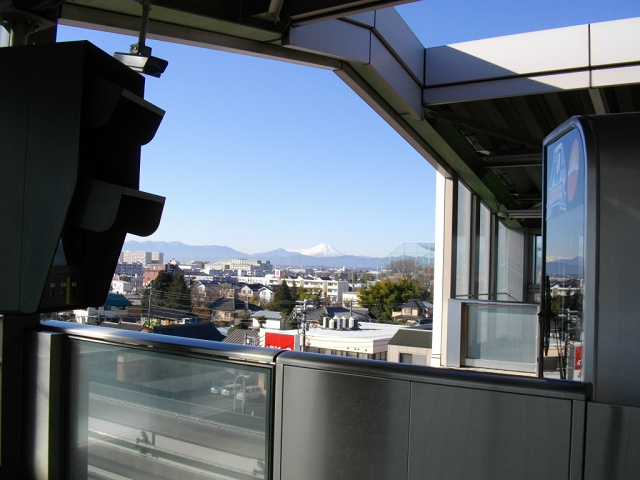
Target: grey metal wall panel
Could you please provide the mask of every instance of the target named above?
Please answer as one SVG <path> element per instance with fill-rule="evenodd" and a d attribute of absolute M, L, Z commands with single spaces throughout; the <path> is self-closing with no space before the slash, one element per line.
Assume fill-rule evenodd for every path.
<path fill-rule="evenodd" d="M 428 87 L 424 90 L 423 99 L 425 104 L 437 104 L 518 96 L 521 95 L 542 94 L 590 87 L 591 75 L 588 70 L 531 77 L 522 76 L 484 81 L 456 84 L 445 86 Z"/>
<path fill-rule="evenodd" d="M 284 39 L 283 44 L 287 47 L 329 55 L 339 58 L 356 61 L 363 63 L 369 63 L 370 34 L 370 30 L 341 20 L 331 20 L 320 23 L 291 28 L 288 37 Z"/>
<path fill-rule="evenodd" d="M 638 33 L 640 30 L 640 18 L 631 18 L 622 20 L 592 24 L 590 30 L 591 38 L 590 53 L 592 66 L 596 66 L 634 62 L 640 61 L 640 37 Z"/>
<path fill-rule="evenodd" d="M 426 49 L 426 84 L 431 86 L 490 79 L 512 76 L 527 76 L 533 74 L 583 68 L 589 67 L 589 25 L 582 25 L 537 32 L 520 34 L 430 48 Z"/>
<path fill-rule="evenodd" d="M 384 40 L 407 67 L 411 70 L 412 74 L 422 82 L 424 81 L 424 64 L 425 50 L 422 44 L 397 11 L 392 8 L 376 11 L 375 24 L 375 29 L 381 35 Z"/>
<path fill-rule="evenodd" d="M 587 418 L 584 480 L 624 480 L 640 478 L 640 455 L 638 455 L 638 449 L 640 445 L 640 408 L 626 407 L 612 405 L 589 403 L 587 407 Z"/>
<path fill-rule="evenodd" d="M 597 191 L 588 191 L 586 196 L 597 195 L 597 210 L 587 211 L 588 220 L 595 219 L 598 236 L 598 244 L 593 246 L 592 255 L 596 255 L 597 271 L 590 276 L 585 271 L 585 283 L 592 282 L 596 284 L 598 293 L 595 316 L 596 338 L 590 340 L 585 333 L 585 344 L 594 350 L 596 356 L 594 386 L 594 399 L 598 402 L 640 407 L 640 377 L 636 371 L 640 356 L 638 341 L 640 334 L 638 284 L 640 280 L 640 255 L 637 250 L 640 238 L 640 196 L 636 194 L 640 177 L 640 142 L 640 113 L 586 117 L 594 136 L 594 144 L 599 152 L 586 160 L 597 159 Z"/>
<path fill-rule="evenodd" d="M 25 469 L 28 473 L 29 478 L 53 480 L 63 478 L 63 455 L 62 440 L 64 435 L 62 422 L 64 406 L 63 396 L 63 381 L 65 368 L 63 364 L 64 348 L 67 339 L 63 334 L 43 332 L 27 332 L 25 336 L 25 349 L 30 352 L 26 357 L 26 377 L 25 382 L 28 386 L 29 394 L 26 399 L 26 407 L 29 413 L 25 416 L 24 435 Z"/>
<path fill-rule="evenodd" d="M 384 479 L 395 480 L 407 478 L 407 459 L 410 391 L 408 382 L 295 367 L 284 366 L 284 373 L 281 457 L 281 478 L 294 480 L 345 479 Z"/>
<path fill-rule="evenodd" d="M 443 479 L 569 479 L 571 436 L 571 421 L 572 401 L 428 384 L 414 384 L 412 390 L 411 427 L 409 461 L 409 479 L 425 478 L 428 471 L 428 478 Z"/>
<path fill-rule="evenodd" d="M 377 37 L 372 37 L 371 42 L 371 58 L 370 63 L 374 73 L 395 91 L 397 99 L 401 99 L 406 106 L 406 111 L 400 111 L 401 114 L 407 113 L 412 115 L 416 118 L 421 118 L 422 102 L 422 88 L 409 74 L 405 69 Z"/>
<path fill-rule="evenodd" d="M 360 14 L 351 15 L 345 18 L 351 21 L 366 25 L 373 28 L 375 24 L 376 11 L 367 11 L 369 12 L 358 13 Z"/>

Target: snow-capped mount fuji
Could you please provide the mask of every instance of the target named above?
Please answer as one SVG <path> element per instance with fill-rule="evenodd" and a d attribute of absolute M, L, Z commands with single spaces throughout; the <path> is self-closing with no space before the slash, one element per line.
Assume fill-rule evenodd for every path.
<path fill-rule="evenodd" d="M 306 256 L 317 257 L 334 257 L 343 256 L 345 255 L 334 248 L 330 245 L 325 243 L 322 243 L 314 247 L 307 249 L 292 250 L 295 252 Z"/>
<path fill-rule="evenodd" d="M 211 262 L 221 259 L 253 259 L 265 261 L 269 260 L 271 264 L 280 268 L 287 267 L 332 268 L 342 268 L 375 269 L 380 258 L 348 255 L 343 254 L 327 244 L 321 244 L 315 247 L 294 252 L 285 250 L 281 248 L 268 252 L 249 254 L 238 251 L 226 246 L 207 245 L 197 246 L 192 246 L 177 242 L 151 241 L 141 241 L 129 240 L 124 243 L 122 251 L 131 251 L 163 252 L 165 261 L 174 260 L 181 262 L 187 262 L 191 260 L 197 260 Z"/>

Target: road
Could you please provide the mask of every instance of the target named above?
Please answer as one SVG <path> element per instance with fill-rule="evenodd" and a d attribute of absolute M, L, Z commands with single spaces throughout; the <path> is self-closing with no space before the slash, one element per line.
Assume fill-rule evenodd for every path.
<path fill-rule="evenodd" d="M 134 478 L 182 478 L 173 474 L 177 471 L 197 472 L 195 477 L 210 478 L 212 473 L 219 475 L 213 478 L 259 478 L 260 464 L 264 465 L 268 439 L 266 434 L 269 430 L 264 416 L 266 400 L 248 401 L 245 407 L 245 414 L 241 413 L 242 402 L 231 397 L 203 393 L 192 397 L 192 401 L 188 402 L 91 382 L 88 406 L 89 421 L 87 439 L 90 469 L 96 469 L 96 478 L 118 478 L 103 475 L 105 470 L 117 474 L 130 476 L 132 471 L 138 472 Z"/>

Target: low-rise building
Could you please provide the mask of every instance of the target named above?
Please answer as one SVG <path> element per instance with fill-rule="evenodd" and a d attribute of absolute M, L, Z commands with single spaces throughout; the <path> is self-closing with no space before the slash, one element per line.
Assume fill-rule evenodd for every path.
<path fill-rule="evenodd" d="M 280 312 L 263 310 L 261 310 L 252 314 L 250 317 L 252 321 L 252 327 L 257 329 L 262 328 L 266 328 L 272 330 L 283 330 L 285 323 L 283 316 Z"/>
<path fill-rule="evenodd" d="M 303 350 L 308 352 L 367 359 L 387 360 L 387 346 L 399 329 L 416 328 L 393 324 L 361 323 L 355 328 L 339 328 L 336 322 L 325 328 L 322 324 L 308 324 L 307 329 L 301 329 L 280 331 L 264 328 L 260 329 L 261 341 L 261 346 L 297 350 Z"/>
<path fill-rule="evenodd" d="M 73 311 L 77 323 L 90 324 L 96 325 L 106 320 L 109 320 L 117 323 L 122 318 L 129 316 L 129 309 L 131 302 L 123 295 L 119 294 L 109 293 L 103 305 L 98 307 L 89 307 L 86 309 L 78 309 Z"/>
<path fill-rule="evenodd" d="M 143 280 L 142 285 L 144 289 L 148 284 L 154 280 L 162 273 L 168 273 L 174 275 L 177 273 L 182 273 L 182 271 L 177 264 L 171 263 L 165 264 L 154 264 L 147 267 L 143 275 Z"/>
<path fill-rule="evenodd" d="M 233 298 L 220 298 L 211 303 L 208 307 L 211 312 L 211 319 L 216 325 L 223 326 L 236 326 L 244 321 L 248 322 L 251 314 L 260 310 L 259 307 L 250 303 Z"/>
<path fill-rule="evenodd" d="M 302 288 L 317 293 L 326 300 L 332 302 L 342 302 L 342 294 L 349 291 L 349 281 L 335 280 L 328 277 L 305 277 L 299 276 L 295 278 L 285 278 L 275 275 L 265 275 L 264 277 L 252 276 L 238 276 L 236 281 L 248 284 L 260 284 L 266 286 L 277 286 L 281 285 L 283 281 L 290 287 L 294 287 Z"/>
<path fill-rule="evenodd" d="M 265 288 L 260 284 L 254 283 L 252 284 L 247 284 L 239 285 L 239 290 L 237 290 L 237 295 L 240 300 L 247 301 L 259 302 L 259 293 L 261 288 Z"/>
<path fill-rule="evenodd" d="M 193 304 L 197 306 L 208 305 L 213 301 L 219 298 L 232 298 L 235 292 L 232 284 L 209 280 L 199 280 L 191 284 L 191 292 Z"/>
<path fill-rule="evenodd" d="M 168 308 L 164 307 L 152 306 L 142 313 L 149 322 L 156 322 L 162 325 L 186 324 L 203 323 L 202 319 L 194 313 L 187 310 Z"/>
<path fill-rule="evenodd" d="M 276 286 L 261 286 L 258 292 L 258 301 L 260 305 L 267 305 L 273 300 L 274 294 L 278 287 Z"/>
<path fill-rule="evenodd" d="M 426 366 L 430 365 L 432 346 L 432 331 L 417 329 L 403 328 L 398 330 L 388 345 L 388 361 L 395 362 Z"/>
<path fill-rule="evenodd" d="M 403 323 L 407 325 L 412 325 L 427 324 L 432 322 L 433 305 L 429 302 L 417 299 L 412 299 L 399 306 L 399 310 L 392 312 L 392 317 L 395 322 L 399 323 Z"/>
<path fill-rule="evenodd" d="M 342 305 L 346 307 L 352 306 L 355 307 L 360 307 L 360 301 L 359 292 L 355 291 L 349 291 L 342 293 Z"/>
<path fill-rule="evenodd" d="M 111 292 L 117 294 L 121 294 L 126 295 L 132 293 L 134 290 L 134 284 L 127 280 L 116 278 L 114 278 L 111 283 Z"/>

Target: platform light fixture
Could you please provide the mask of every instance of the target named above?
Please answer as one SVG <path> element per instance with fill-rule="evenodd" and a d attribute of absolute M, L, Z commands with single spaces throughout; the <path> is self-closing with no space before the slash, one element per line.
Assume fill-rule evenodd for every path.
<path fill-rule="evenodd" d="M 140 29 L 138 43 L 130 45 L 130 53 L 117 52 L 113 54 L 115 58 L 133 70 L 141 73 L 159 78 L 168 65 L 168 61 L 151 55 L 152 50 L 151 47 L 145 45 L 147 27 L 151 5 L 149 0 L 141 0 L 142 12 Z"/>

